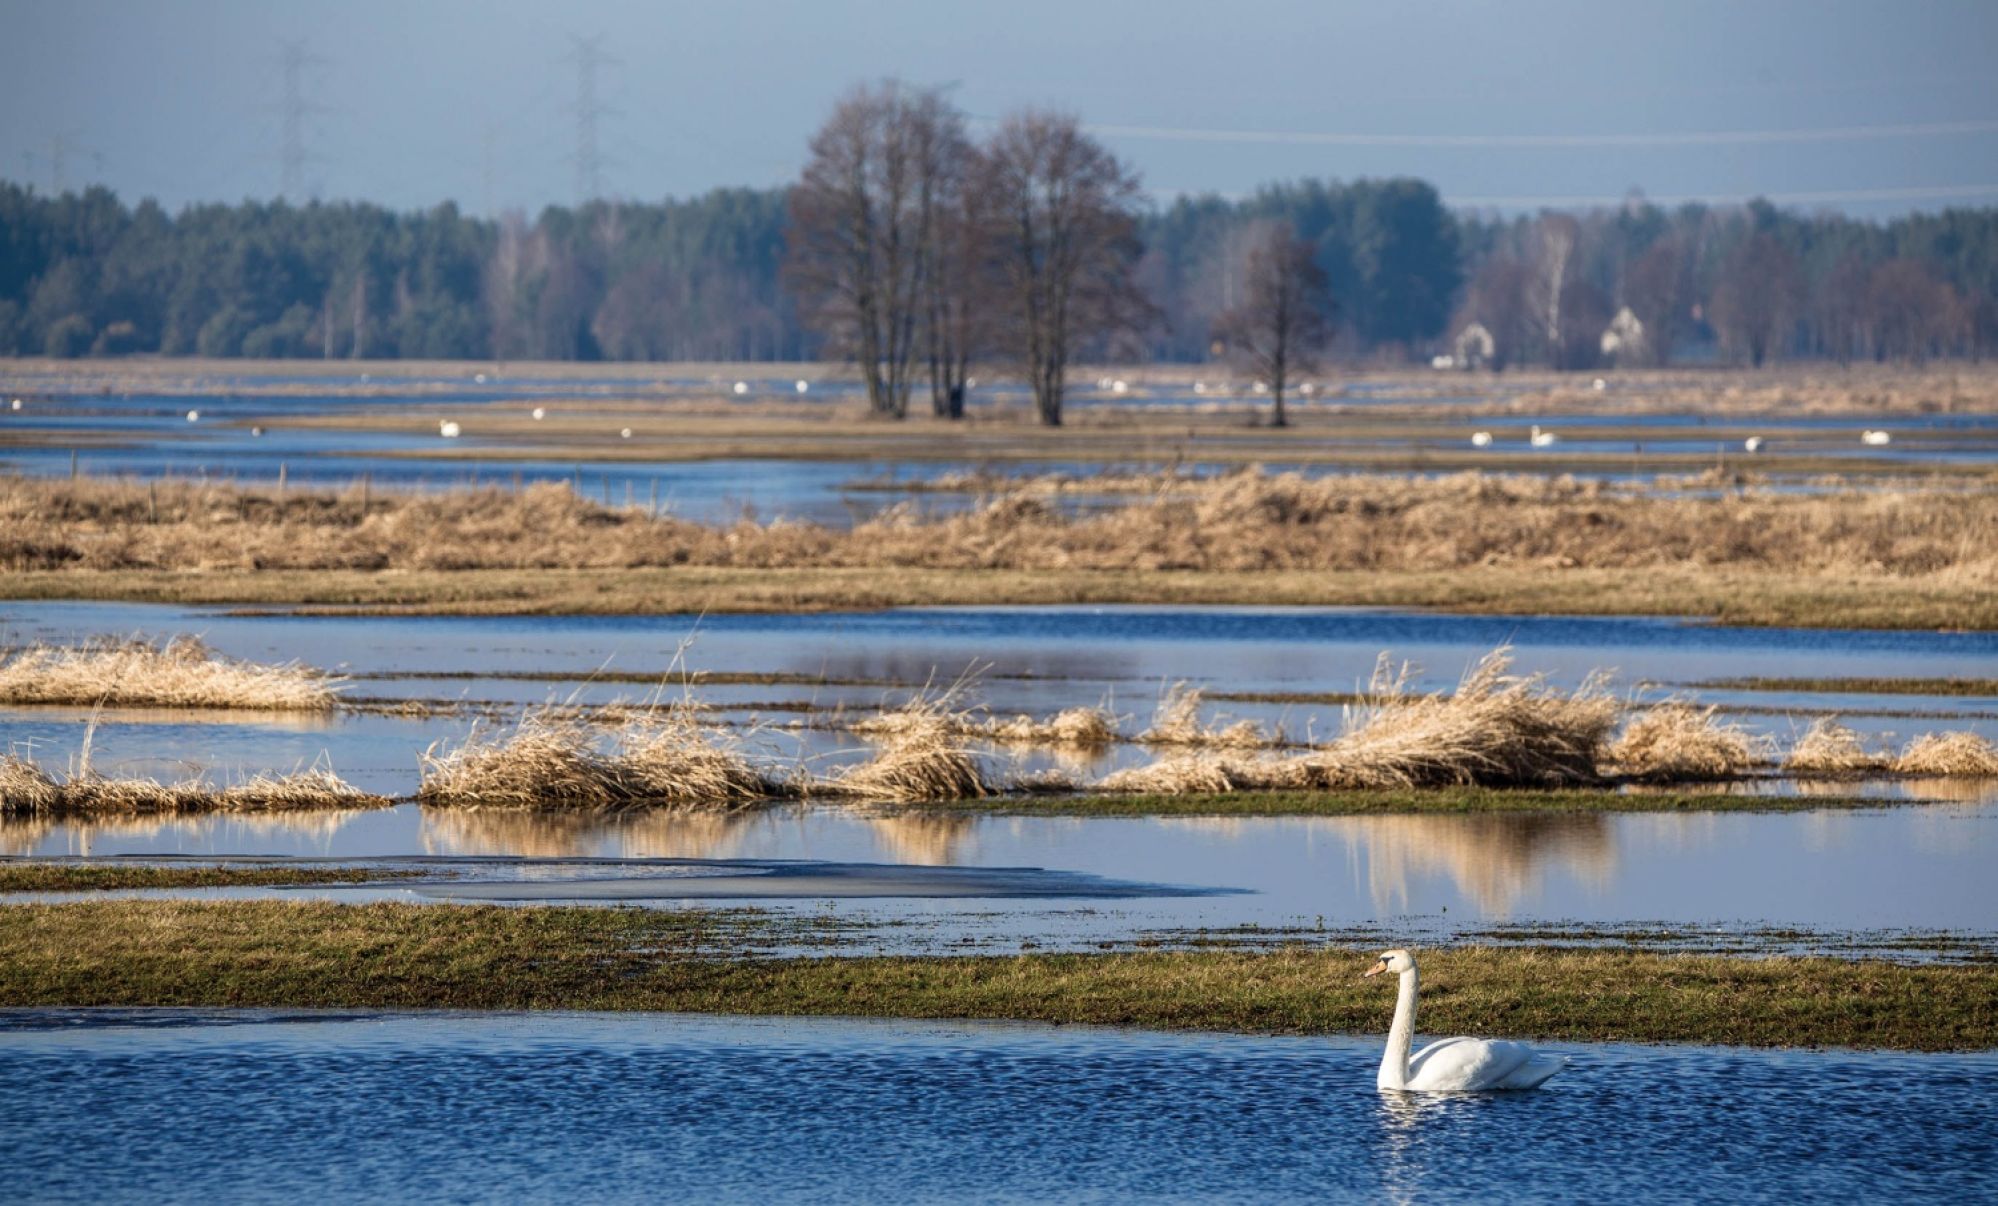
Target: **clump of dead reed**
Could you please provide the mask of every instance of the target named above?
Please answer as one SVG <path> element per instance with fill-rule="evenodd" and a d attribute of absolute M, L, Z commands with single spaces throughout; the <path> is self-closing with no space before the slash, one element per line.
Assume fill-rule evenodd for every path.
<path fill-rule="evenodd" d="M 170 784 L 147 778 L 105 776 L 88 769 L 87 755 L 82 768 L 65 777 L 57 777 L 30 760 L 11 754 L 0 757 L 0 816 L 41 817 L 229 812 L 249 813 L 380 807 L 391 803 L 387 798 L 352 787 L 322 764 L 285 774 L 263 774 L 219 788 L 197 778 Z"/>
<path fill-rule="evenodd" d="M 1893 769 L 1900 774 L 1924 777 L 1998 777 L 1998 750 L 1986 739 L 1967 730 L 1927 735 L 1914 738 L 1894 762 Z"/>
<path fill-rule="evenodd" d="M 995 791 L 977 759 L 960 741 L 968 722 L 966 714 L 952 708 L 949 695 L 935 699 L 920 696 L 882 718 L 885 723 L 870 730 L 882 740 L 873 757 L 814 784 L 812 790 L 885 802 L 908 803 L 980 798 Z"/>
<path fill-rule="evenodd" d="M 1548 688 L 1542 676 L 1512 674 L 1510 650 L 1501 647 L 1474 664 L 1454 693 L 1423 694 L 1409 690 L 1410 668 L 1395 669 L 1384 656 L 1378 664 L 1365 702 L 1347 711 L 1345 731 L 1331 743 L 1288 758 L 1253 760 L 1198 754 L 1173 754 L 1147 766 L 1116 772 L 1098 785 L 1104 790 L 1182 795 L 1235 790 L 1358 790 L 1473 785 L 1502 786 L 1557 786 L 1595 781 L 1602 747 L 1619 714 L 1618 704 L 1592 680 L 1571 694 Z"/>
<path fill-rule="evenodd" d="M 1187 795 L 1218 794 L 1244 789 L 1250 785 L 1242 780 L 1258 777 L 1252 772 L 1245 775 L 1241 766 L 1209 752 L 1197 751 L 1176 751 L 1145 765 L 1126 768 L 1106 776 L 1096 784 L 1096 789 L 1105 792 L 1156 795 Z"/>
<path fill-rule="evenodd" d="M 1118 740 L 1117 719 L 1104 709 L 1092 707 L 1069 707 L 1048 718 L 1038 720 L 1028 715 L 1019 715 L 1007 720 L 989 722 L 983 729 L 985 735 L 996 742 L 1015 745 L 1045 745 L 1088 748 L 1112 744 Z"/>
<path fill-rule="evenodd" d="M 732 808 L 791 793 L 787 785 L 753 767 L 734 740 L 703 722 L 690 702 L 648 710 L 627 721 L 606 748 L 595 731 L 572 711 L 550 708 L 531 711 L 507 735 L 473 736 L 458 747 L 440 754 L 434 747 L 423 755 L 419 799 L 427 803 L 461 806 L 609 808 L 660 804 Z"/>
<path fill-rule="evenodd" d="M 1226 725 L 1205 723 L 1200 714 L 1204 696 L 1202 689 L 1181 682 L 1172 684 L 1161 699 L 1150 727 L 1139 735 L 1139 742 L 1155 745 L 1219 748 L 1257 748 L 1281 743 L 1282 735 L 1269 733 L 1255 721 L 1245 719 Z"/>
<path fill-rule="evenodd" d="M 1823 777 L 1848 777 L 1886 770 L 1892 759 L 1884 755 L 1866 751 L 1856 733 L 1833 717 L 1821 717 L 1813 721 L 1793 746 L 1784 762 L 1784 769 L 1792 774 Z"/>
<path fill-rule="evenodd" d="M 269 710 L 323 710 L 333 706 L 340 681 L 296 662 L 270 665 L 222 657 L 195 636 L 181 635 L 157 645 L 141 640 L 101 640 L 75 646 L 36 645 L 22 649 L 0 663 L 0 702 L 16 704 L 140 706 Z"/>
<path fill-rule="evenodd" d="M 1717 707 L 1700 708 L 1677 700 L 1664 702 L 1635 716 L 1607 753 L 1619 772 L 1630 777 L 1658 781 L 1714 780 L 1735 777 L 1750 768 L 1757 756 L 1757 742 L 1739 726 L 1719 720 Z"/>
<path fill-rule="evenodd" d="M 617 763 L 627 788 L 640 798 L 679 804 L 745 804 L 787 793 L 786 786 L 751 765 L 736 742 L 714 726 L 702 724 L 694 707 L 684 702 L 629 721 L 617 736 Z"/>

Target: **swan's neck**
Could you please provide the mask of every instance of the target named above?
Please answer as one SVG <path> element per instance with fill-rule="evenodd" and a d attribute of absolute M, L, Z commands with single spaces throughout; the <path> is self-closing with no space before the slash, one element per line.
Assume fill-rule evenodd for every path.
<path fill-rule="evenodd" d="M 1398 1089 L 1405 1087 L 1408 1081 L 1410 1049 L 1414 1032 L 1418 986 L 1418 976 L 1415 967 L 1399 973 L 1399 987 L 1397 1004 L 1378 1078 L 1379 1088 Z"/>

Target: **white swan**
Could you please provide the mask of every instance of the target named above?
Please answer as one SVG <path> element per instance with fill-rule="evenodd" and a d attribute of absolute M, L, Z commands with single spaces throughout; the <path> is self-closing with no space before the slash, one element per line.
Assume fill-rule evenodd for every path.
<path fill-rule="evenodd" d="M 1493 441 L 1491 433 L 1487 431 L 1477 431 L 1472 434 L 1470 441 L 1473 446 L 1481 448 L 1490 446 Z"/>
<path fill-rule="evenodd" d="M 1410 1055 L 1415 1020 L 1418 979 L 1415 961 L 1409 951 L 1398 949 L 1385 952 L 1365 974 L 1366 978 L 1391 971 L 1399 976 L 1398 1000 L 1377 1082 L 1381 1090 L 1450 1091 L 1522 1090 L 1536 1088 L 1564 1067 L 1563 1061 L 1516 1042 L 1458 1037 L 1437 1041 Z"/>
<path fill-rule="evenodd" d="M 1890 444 L 1892 438 L 1890 432 L 1883 430 L 1874 430 L 1870 429 L 1862 432 L 1861 439 L 1862 443 L 1871 446 L 1884 446 Z"/>
<path fill-rule="evenodd" d="M 1545 447 L 1550 446 L 1557 442 L 1559 437 L 1555 433 L 1548 431 L 1543 431 L 1537 424 L 1530 427 L 1529 444 L 1534 447 Z"/>

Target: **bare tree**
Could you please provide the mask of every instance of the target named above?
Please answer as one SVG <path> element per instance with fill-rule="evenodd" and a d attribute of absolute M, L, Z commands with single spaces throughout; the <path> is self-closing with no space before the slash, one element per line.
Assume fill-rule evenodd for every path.
<path fill-rule="evenodd" d="M 1754 233 L 1736 246 L 1723 263 L 1712 297 L 1709 315 L 1723 346 L 1738 355 L 1745 355 L 1753 367 L 1760 367 L 1774 350 L 1785 327 L 1793 321 L 1801 292 L 1796 257 L 1768 231 Z"/>
<path fill-rule="evenodd" d="M 1066 368 L 1076 343 L 1089 336 L 1135 325 L 1151 311 L 1134 284 L 1134 269 L 1139 256 L 1134 213 L 1140 196 L 1138 178 L 1101 144 L 1084 134 L 1076 117 L 1028 110 L 1005 119 L 982 158 L 984 170 L 980 183 L 993 207 L 992 237 L 995 265 L 1009 301 L 1010 342 L 1030 383 L 1041 422 L 1052 426 L 1061 424 Z"/>
<path fill-rule="evenodd" d="M 811 321 L 859 364 L 873 413 L 898 419 L 906 414 L 940 201 L 939 172 L 963 144 L 960 118 L 934 91 L 910 90 L 892 81 L 858 87 L 844 97 L 810 143 L 811 158 L 791 196 L 791 226 L 787 238 L 787 273 Z"/>
<path fill-rule="evenodd" d="M 1288 222 L 1258 223 L 1251 233 L 1240 300 L 1217 319 L 1216 330 L 1231 354 L 1267 384 L 1273 397 L 1272 426 L 1286 427 L 1285 390 L 1294 375 L 1315 370 L 1317 353 L 1331 340 L 1333 307 L 1325 271 L 1317 263 L 1315 245 L 1297 238 Z"/>
<path fill-rule="evenodd" d="M 1946 355 L 1969 341 L 1970 311 L 1953 288 L 1922 262 L 1898 257 L 1875 266 L 1870 274 L 1868 303 L 1875 353 L 1883 359 L 1892 358 L 1919 364 L 1931 356 Z"/>
<path fill-rule="evenodd" d="M 922 325 L 933 413 L 945 419 L 963 419 L 971 360 L 986 344 L 993 287 L 990 207 L 984 191 L 976 186 L 982 172 L 980 154 L 965 135 L 963 120 L 934 94 L 924 96 L 918 127 L 924 161 L 925 203 L 931 211 Z"/>
<path fill-rule="evenodd" d="M 1567 367 L 1563 353 L 1566 344 L 1562 307 L 1568 283 L 1569 270 L 1580 232 L 1579 222 L 1572 215 L 1557 213 L 1543 213 L 1537 224 L 1532 298 L 1541 320 L 1542 331 L 1552 367 L 1558 370 Z"/>
<path fill-rule="evenodd" d="M 1674 236 L 1661 237 L 1628 263 L 1621 276 L 1622 300 L 1643 325 L 1645 358 L 1655 365 L 1666 364 L 1685 326 L 1691 295 L 1690 261 L 1683 243 Z"/>

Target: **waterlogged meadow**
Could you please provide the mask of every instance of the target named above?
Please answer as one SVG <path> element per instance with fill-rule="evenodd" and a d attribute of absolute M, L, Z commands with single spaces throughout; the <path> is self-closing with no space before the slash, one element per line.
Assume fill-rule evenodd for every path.
<path fill-rule="evenodd" d="M 1696 1151 L 1720 1169 L 1683 1196 L 1772 1201 L 1866 1185 L 1912 1197 L 1987 1194 L 1997 1156 L 1975 1109 L 1998 1045 L 1998 626 L 1986 376 L 1785 377 L 1714 388 L 1668 373 L 1598 391 L 1514 373 L 1467 396 L 1405 374 L 1298 400 L 1289 432 L 1242 423 L 1233 387 L 1180 373 L 1087 383 L 1060 440 L 1005 416 L 953 430 L 858 424 L 850 382 L 550 374 L 158 377 L 138 382 L 47 376 L 7 415 L 0 521 L 0 1043 L 0 1100 L 29 1121 L 0 1140 L 25 1196 L 227 1197 L 313 1186 L 332 1200 L 418 1192 L 618 1198 L 669 1183 L 685 1196 L 1515 1197 L 1556 1182 L 1575 1197 L 1659 1193 Z M 1357 974 L 1387 947 L 1421 949 L 1425 1025 L 1550 1046 L 1567 1066 L 1534 1096 L 1401 1102 L 1371 1088 L 1394 993 Z M 52 1155 L 83 1125 L 168 1136 L 80 1169 Z M 168 1108 L 268 1138 L 196 1159 L 159 1119 Z M 299 1111 L 337 1096 L 393 1127 L 307 1126 Z M 446 1112 L 401 1118 L 414 1084 Z M 544 1119 L 581 1138 L 550 1157 Z"/>

